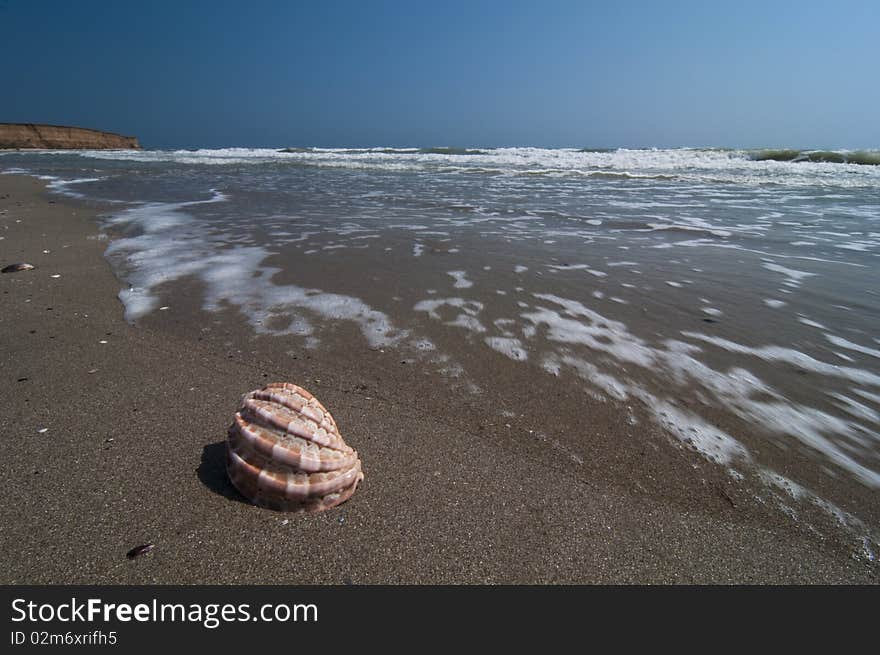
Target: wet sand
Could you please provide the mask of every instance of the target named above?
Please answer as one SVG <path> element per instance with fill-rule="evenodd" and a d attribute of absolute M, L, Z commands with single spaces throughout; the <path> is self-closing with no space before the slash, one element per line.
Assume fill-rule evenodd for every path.
<path fill-rule="evenodd" d="M 28 177 L 0 175 L 0 265 L 27 260 L 36 270 L 0 275 L 0 427 L 4 444 L 0 543 L 1 583 L 332 584 L 417 583 L 876 583 L 878 565 L 860 557 L 859 544 L 819 513 L 803 507 L 796 521 L 762 499 L 761 490 L 747 479 L 739 482 L 645 421 L 633 426 L 612 403 L 593 402 L 560 380 L 551 387 L 542 377 L 528 390 L 488 353 L 483 367 L 494 384 L 477 395 L 394 351 L 367 347 L 355 326 L 341 326 L 311 350 L 292 337 L 256 336 L 235 310 L 207 314 L 201 310 L 197 285 L 175 284 L 168 307 L 131 327 L 116 296 L 121 286 L 106 262 L 93 208 L 47 195 L 41 182 Z M 283 514 L 250 506 L 229 486 L 223 463 L 225 431 L 242 393 L 270 381 L 295 381 L 313 392 L 332 411 L 345 438 L 362 456 L 366 479 L 349 503 L 319 515 Z M 126 551 L 147 541 L 156 544 L 152 553 L 127 561 Z"/>

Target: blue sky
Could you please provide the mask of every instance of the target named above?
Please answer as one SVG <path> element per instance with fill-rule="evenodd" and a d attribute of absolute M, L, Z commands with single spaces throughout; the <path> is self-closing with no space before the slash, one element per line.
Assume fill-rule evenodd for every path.
<path fill-rule="evenodd" d="M 880 0 L 691 2 L 603 1 L 466 1 L 351 2 L 185 1 L 0 0 L 0 56 L 4 62 L 0 103 L 0 122 L 40 122 L 89 126 L 138 136 L 146 147 L 317 146 L 493 146 L 516 145 L 592 147 L 759 146 L 880 148 Z"/>

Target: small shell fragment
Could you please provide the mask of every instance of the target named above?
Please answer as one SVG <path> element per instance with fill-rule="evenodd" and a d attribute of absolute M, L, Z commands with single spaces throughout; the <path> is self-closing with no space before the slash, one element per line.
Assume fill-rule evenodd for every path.
<path fill-rule="evenodd" d="M 35 269 L 34 265 L 27 263 L 16 263 L 7 266 L 3 268 L 0 272 L 5 273 L 10 273 L 26 271 Z"/>
<path fill-rule="evenodd" d="M 127 552 L 126 557 L 129 559 L 133 559 L 137 557 L 148 553 L 154 549 L 154 544 L 150 542 L 133 548 Z"/>

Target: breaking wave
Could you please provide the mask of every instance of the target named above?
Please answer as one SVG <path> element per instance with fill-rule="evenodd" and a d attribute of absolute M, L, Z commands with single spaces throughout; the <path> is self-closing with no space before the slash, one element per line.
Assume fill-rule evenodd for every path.
<path fill-rule="evenodd" d="M 880 151 L 876 150 L 838 151 L 785 149 L 768 149 L 750 152 L 750 158 L 754 161 L 765 161 L 788 162 L 796 163 L 801 162 L 844 164 L 850 164 L 876 166 L 880 164 Z"/>
<path fill-rule="evenodd" d="M 284 166 L 459 175 L 545 176 L 578 179 L 591 178 L 597 182 L 668 181 L 702 184 L 767 185 L 866 188 L 880 188 L 880 150 L 729 149 L 709 148 L 635 149 L 594 149 L 514 147 L 500 148 L 418 147 L 329 148 L 296 146 L 285 148 L 231 148 L 184 150 L 100 151 L 45 151 L 37 156 L 64 154 L 94 159 L 149 163 L 171 163 L 183 165 L 243 165 Z"/>

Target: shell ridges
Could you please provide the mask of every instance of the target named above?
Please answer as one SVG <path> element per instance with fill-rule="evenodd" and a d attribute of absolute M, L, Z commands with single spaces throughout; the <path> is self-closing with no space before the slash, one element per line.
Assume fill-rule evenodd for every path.
<path fill-rule="evenodd" d="M 364 476 L 357 452 L 345 443 L 330 412 L 309 392 L 292 383 L 273 383 L 245 395 L 228 431 L 226 467 L 230 479 L 241 494 L 259 506 L 285 511 L 321 511 L 345 502 L 354 492 Z"/>

